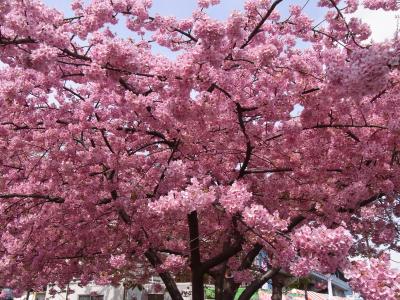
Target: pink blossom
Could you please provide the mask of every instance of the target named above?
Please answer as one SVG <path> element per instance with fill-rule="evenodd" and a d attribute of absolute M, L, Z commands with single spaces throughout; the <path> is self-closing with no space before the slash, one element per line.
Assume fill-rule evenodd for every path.
<path fill-rule="evenodd" d="M 220 0 L 198 0 L 198 3 L 199 7 L 203 8 L 207 8 L 211 5 L 216 5 L 220 3 Z"/>
<path fill-rule="evenodd" d="M 400 166 L 399 45 L 397 37 L 380 43 L 369 40 L 371 29 L 363 20 L 354 17 L 360 8 L 357 0 L 319 0 L 326 20 L 319 24 L 301 6 L 293 5 L 285 12 L 284 1 L 246 0 L 242 9 L 232 12 L 226 20 L 211 18 L 208 7 L 220 3 L 216 0 L 201 0 L 193 13 L 184 19 L 152 13 L 150 0 L 110 0 L 72 1 L 73 15 L 67 15 L 38 1 L 2 0 L 0 6 L 0 284 L 22 291 L 39 289 L 52 282 L 63 288 L 72 280 L 79 279 L 81 283 L 118 284 L 124 280 L 141 284 L 156 275 L 171 279 L 183 273 L 212 274 L 222 286 L 243 282 L 252 286 L 269 270 L 278 269 L 296 276 L 315 271 L 326 273 L 347 269 L 352 286 L 368 299 L 395 299 L 398 295 L 398 272 L 388 268 L 389 261 L 385 256 L 365 261 L 353 260 L 399 249 L 399 214 Z M 363 1 L 367 9 L 396 10 L 398 2 L 386 1 Z M 159 46 L 176 53 L 176 59 L 156 51 Z M 129 39 L 115 31 L 116 26 L 131 31 Z M 251 258 L 258 256 L 258 270 L 251 267 Z"/>
<path fill-rule="evenodd" d="M 116 256 L 111 256 L 110 261 L 111 266 L 118 269 L 122 268 L 125 265 L 126 261 L 125 255 L 114 255 Z"/>
<path fill-rule="evenodd" d="M 373 258 L 366 260 L 359 260 L 353 261 L 351 265 L 347 270 L 345 275 L 350 279 L 350 283 L 352 287 L 360 292 L 362 296 L 368 299 L 384 299 L 393 300 L 398 299 L 400 292 L 400 280 L 398 272 L 390 268 L 390 262 L 388 256 L 384 255 L 378 258 Z"/>

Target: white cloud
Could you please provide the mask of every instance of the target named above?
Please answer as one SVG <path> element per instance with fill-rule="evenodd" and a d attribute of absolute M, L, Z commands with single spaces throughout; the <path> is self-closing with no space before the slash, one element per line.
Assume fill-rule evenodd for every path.
<path fill-rule="evenodd" d="M 391 251 L 390 255 L 391 257 L 391 266 L 396 269 L 400 270 L 400 253 L 395 251 Z"/>
<path fill-rule="evenodd" d="M 395 17 L 400 15 L 400 12 L 396 12 L 390 11 L 391 12 L 380 10 L 370 10 L 362 8 L 352 16 L 357 17 L 370 25 L 372 33 L 371 37 L 373 41 L 378 42 L 382 42 L 386 39 L 389 39 L 393 37 L 396 31 L 398 19 Z"/>

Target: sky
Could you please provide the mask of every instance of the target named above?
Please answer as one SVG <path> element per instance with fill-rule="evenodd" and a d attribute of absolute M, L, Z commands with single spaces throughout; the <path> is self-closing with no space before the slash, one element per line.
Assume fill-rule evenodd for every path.
<path fill-rule="evenodd" d="M 397 25 L 397 19 L 394 12 L 372 11 L 362 9 L 353 16 L 361 18 L 371 26 L 372 32 L 372 39 L 375 41 L 383 41 L 387 38 L 392 37 Z M 153 5 L 151 9 L 151 15 L 157 14 L 175 16 L 182 19 L 189 17 L 196 6 L 196 0 L 153 0 Z M 324 10 L 317 7 L 318 0 L 285 0 L 278 5 L 277 9 L 281 14 L 282 17 L 288 16 L 288 10 L 289 6 L 294 4 L 304 6 L 304 11 L 315 20 L 314 24 L 318 23 L 324 19 Z M 226 19 L 233 10 L 242 10 L 245 0 L 221 0 L 219 5 L 213 6 L 206 11 L 210 17 L 222 20 Z M 42 0 L 49 6 L 64 12 L 67 18 L 74 15 L 70 7 L 71 0 Z M 118 25 L 109 26 L 112 31 L 118 33 L 119 36 L 125 38 L 130 37 L 135 38 L 134 34 L 125 28 L 121 21 Z M 158 46 L 153 46 L 153 52 L 167 56 L 174 60 L 179 53 L 173 53 L 165 48 Z M 304 47 L 304 43 L 301 42 L 297 45 Z M 90 0 L 84 0 L 87 2 Z"/>
<path fill-rule="evenodd" d="M 151 11 L 153 14 L 158 13 L 165 15 L 175 16 L 179 18 L 184 18 L 190 16 L 191 12 L 196 8 L 196 0 L 153 0 L 153 4 Z M 210 16 L 219 19 L 224 19 L 228 17 L 231 11 L 235 10 L 241 10 L 245 0 L 221 0 L 219 5 L 211 7 L 207 11 Z M 63 11 L 68 15 L 72 15 L 72 12 L 69 6 L 70 0 L 43 0 L 47 5 Z M 292 4 L 303 5 L 308 1 L 304 0 L 286 0 L 281 3 L 279 7 L 286 11 L 288 6 Z M 318 0 L 309 0 L 305 11 L 315 16 L 318 12 L 314 9 Z"/>
<path fill-rule="evenodd" d="M 371 26 L 373 32 L 372 37 L 374 41 L 382 41 L 387 38 L 391 37 L 396 29 L 397 22 L 396 13 L 393 12 L 373 11 L 363 9 L 353 16 L 361 18 Z M 188 18 L 196 6 L 196 0 L 153 0 L 153 6 L 151 10 L 152 15 L 158 13 L 164 15 L 168 15 L 175 16 L 179 18 Z M 288 6 L 295 4 L 302 6 L 307 4 L 304 10 L 309 16 L 313 17 L 316 22 L 323 20 L 323 12 L 317 5 L 318 0 L 286 0 L 279 5 L 278 9 L 282 15 L 288 15 Z M 243 6 L 244 0 L 222 0 L 219 5 L 211 7 L 207 11 L 210 16 L 217 19 L 226 19 L 233 10 L 241 10 Z M 47 5 L 62 11 L 68 16 L 72 16 L 73 13 L 69 5 L 71 0 L 43 0 Z M 122 28 L 118 28 L 118 31 L 123 31 Z M 124 35 L 128 32 L 120 32 Z"/>
<path fill-rule="evenodd" d="M 389 38 L 393 37 L 397 27 L 398 20 L 398 16 L 400 16 L 400 12 L 385 12 L 381 10 L 377 11 L 373 11 L 365 9 L 361 9 L 361 10 L 357 12 L 354 16 L 360 18 L 370 25 L 372 32 L 372 39 L 377 42 L 381 42 Z"/>
<path fill-rule="evenodd" d="M 381 42 L 389 38 L 393 37 L 397 27 L 398 21 L 397 15 L 400 14 L 395 12 L 373 11 L 361 9 L 353 16 L 360 18 L 371 26 L 372 34 L 371 39 L 376 42 Z M 153 6 L 151 10 L 152 15 L 157 14 L 175 16 L 178 18 L 185 18 L 189 17 L 196 6 L 196 0 L 153 0 Z M 278 9 L 282 16 L 288 16 L 288 6 L 295 4 L 302 6 L 308 3 L 303 10 L 314 19 L 316 23 L 320 22 L 323 18 L 324 11 L 320 8 L 316 8 L 318 0 L 286 0 L 279 5 Z M 207 10 L 209 16 L 221 20 L 226 19 L 233 10 L 241 10 L 245 0 L 222 0 L 219 5 L 212 7 Z M 70 8 L 70 0 L 43 0 L 47 5 L 64 12 L 67 18 L 74 14 Z M 132 33 L 125 29 L 122 24 L 111 29 L 122 37 L 132 36 Z M 400 269 L 400 253 L 392 253 L 392 266 L 396 268 Z M 158 46 L 154 51 L 172 57 L 175 55 Z"/>
<path fill-rule="evenodd" d="M 184 19 L 190 17 L 193 11 L 197 6 L 197 0 L 153 0 L 153 5 L 150 11 L 150 15 L 160 14 L 166 16 L 174 16 L 180 19 Z M 304 10 L 308 15 L 313 17 L 317 23 L 323 19 L 323 10 L 315 8 L 318 0 L 285 0 L 279 5 L 278 9 L 282 16 L 282 18 L 288 16 L 289 6 L 295 4 L 302 6 L 302 7 L 307 3 Z M 210 17 L 221 20 L 227 19 L 231 12 L 235 10 L 242 10 L 245 0 L 221 0 L 219 5 L 213 6 L 206 10 Z M 71 0 L 42 0 L 49 6 L 64 12 L 65 16 L 69 17 L 74 15 L 70 7 Z M 130 37 L 135 38 L 136 36 L 130 31 L 125 28 L 123 22 L 118 23 L 120 24 L 110 26 L 110 28 L 113 32 L 117 32 L 120 37 L 126 38 Z M 173 59 L 177 57 L 178 53 L 156 45 L 152 45 L 152 49 L 154 53 L 161 54 Z M 85 0 L 83 1 L 87 2 L 90 0 Z"/>

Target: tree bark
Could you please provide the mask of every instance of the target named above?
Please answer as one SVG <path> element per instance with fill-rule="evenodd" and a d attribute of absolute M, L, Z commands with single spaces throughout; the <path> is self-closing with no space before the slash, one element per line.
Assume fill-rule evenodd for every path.
<path fill-rule="evenodd" d="M 234 278 L 222 278 L 223 283 L 223 287 L 222 300 L 233 300 L 239 287 L 240 287 L 240 283 L 236 283 L 233 279 Z M 262 245 L 257 243 L 253 247 L 246 255 L 243 259 L 241 264 L 239 268 L 240 271 L 243 270 L 247 269 L 252 265 L 255 258 L 260 252 L 262 249 Z"/>
<path fill-rule="evenodd" d="M 183 298 L 172 276 L 169 272 L 160 272 L 159 275 L 165 285 L 168 292 L 173 300 L 183 300 Z M 149 261 L 153 267 L 155 267 L 162 263 L 160 259 L 157 255 L 154 250 L 150 249 L 149 250 L 145 252 L 145 256 Z"/>
<path fill-rule="evenodd" d="M 258 278 L 252 281 L 252 283 L 246 287 L 246 288 L 240 296 L 238 300 L 249 300 L 252 296 L 259 289 L 269 280 L 275 276 L 279 271 L 279 269 L 271 269 Z M 274 300 L 281 300 L 281 298 L 274 299 L 272 298 Z"/>
<path fill-rule="evenodd" d="M 190 239 L 189 243 L 190 249 L 190 259 L 192 288 L 192 300 L 204 300 L 204 274 L 200 256 L 200 241 L 197 212 L 193 211 L 188 215 L 189 235 Z"/>
<path fill-rule="evenodd" d="M 204 300 L 204 289 L 203 274 L 197 270 L 195 269 L 194 271 L 192 268 L 192 300 Z"/>
<path fill-rule="evenodd" d="M 225 281 L 223 297 L 223 300 L 233 300 L 235 296 L 236 292 L 238 288 L 232 278 L 229 278 L 229 279 Z"/>
<path fill-rule="evenodd" d="M 215 289 L 215 300 L 223 300 L 224 292 L 224 273 L 221 269 L 221 271 L 214 275 Z"/>
<path fill-rule="evenodd" d="M 253 247 L 247 254 L 243 259 L 241 265 L 239 269 L 241 271 L 250 268 L 253 263 L 254 260 L 263 248 L 261 244 L 256 243 Z M 233 298 L 240 285 L 240 283 L 236 283 L 233 279 L 230 279 L 231 284 L 234 291 L 232 292 L 233 296 Z"/>
<path fill-rule="evenodd" d="M 304 284 L 305 299 L 306 300 L 308 300 L 308 279 Z"/>
<path fill-rule="evenodd" d="M 226 265 L 224 265 L 221 269 L 215 272 L 214 271 L 212 276 L 213 276 L 215 283 L 215 300 L 233 300 L 237 290 L 237 288 L 236 284 L 231 277 L 228 278 L 224 275 L 226 275 Z"/>
<path fill-rule="evenodd" d="M 232 284 L 233 281 L 231 277 L 227 278 L 226 276 L 228 259 L 227 259 L 218 270 L 214 272 L 213 276 L 215 281 L 215 300 L 233 300 L 233 297 L 231 296 L 233 287 Z M 231 247 L 230 240 L 226 240 L 223 246 L 223 253 L 229 252 Z"/>
<path fill-rule="evenodd" d="M 272 277 L 272 295 L 271 300 L 282 300 L 282 292 L 284 285 L 283 278 L 277 274 L 276 275 Z"/>

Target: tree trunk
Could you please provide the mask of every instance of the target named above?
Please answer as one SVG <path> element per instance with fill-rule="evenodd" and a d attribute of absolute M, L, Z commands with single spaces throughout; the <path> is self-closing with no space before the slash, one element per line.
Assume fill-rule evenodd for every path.
<path fill-rule="evenodd" d="M 304 285 L 305 296 L 305 300 L 308 300 L 308 280 L 307 280 Z"/>
<path fill-rule="evenodd" d="M 272 295 L 271 300 L 282 300 L 282 292 L 284 285 L 282 278 L 281 278 L 278 273 L 277 275 L 272 277 Z"/>
<path fill-rule="evenodd" d="M 127 289 L 125 285 L 123 285 L 123 299 L 121 300 L 126 300 L 127 296 Z"/>
<path fill-rule="evenodd" d="M 221 270 L 217 271 L 213 276 L 215 281 L 215 300 L 233 300 L 237 290 L 238 289 L 238 285 L 234 282 L 233 278 L 229 277 L 229 278 L 225 277 L 226 273 L 226 270 L 225 265 Z"/>
<path fill-rule="evenodd" d="M 204 300 L 204 285 L 203 274 L 197 270 L 193 270 L 192 268 L 192 300 Z"/>
<path fill-rule="evenodd" d="M 215 300 L 223 300 L 224 292 L 224 274 L 220 274 L 223 272 L 216 274 L 214 278 L 215 282 Z"/>
<path fill-rule="evenodd" d="M 215 289 L 216 293 L 215 296 L 215 300 L 233 300 L 237 289 L 239 285 L 236 284 L 231 276 L 226 277 L 227 267 L 227 261 L 225 261 L 219 269 L 214 273 L 215 285 Z M 225 241 L 223 248 L 223 252 L 228 251 L 231 246 L 230 241 Z"/>
<path fill-rule="evenodd" d="M 242 261 L 241 265 L 239 269 L 241 271 L 245 270 L 249 268 L 250 268 L 254 261 L 254 260 L 263 248 L 261 244 L 257 243 L 253 246 L 253 247 L 246 255 Z M 228 279 L 228 281 L 230 286 L 229 297 L 228 295 L 226 299 L 223 300 L 233 300 L 236 294 L 236 293 L 240 286 L 240 283 L 236 283 L 233 279 L 233 278 Z M 265 278 L 261 280 L 261 281 L 265 281 Z M 263 282 L 261 286 L 264 284 Z"/>
<path fill-rule="evenodd" d="M 200 241 L 197 211 L 192 211 L 188 216 L 189 233 L 190 241 L 189 239 L 190 253 L 190 258 L 192 289 L 192 300 L 204 300 L 204 275 L 200 255 Z"/>
<path fill-rule="evenodd" d="M 250 285 L 247 286 L 240 296 L 238 300 L 249 300 L 253 295 L 255 293 L 269 280 L 275 276 L 279 271 L 279 269 L 271 269 L 258 278 L 252 281 Z M 277 300 L 281 300 L 281 298 L 276 298 Z M 272 300 L 276 300 L 274 299 L 272 298 Z"/>
<path fill-rule="evenodd" d="M 177 287 L 175 281 L 169 272 L 160 272 L 159 275 L 165 285 L 168 292 L 173 300 L 183 300 L 183 298 L 180 292 Z M 149 249 L 149 250 L 145 252 L 145 256 L 149 261 L 153 267 L 155 267 L 162 263 L 160 259 L 157 255 L 153 250 Z"/>
<path fill-rule="evenodd" d="M 235 296 L 237 289 L 236 287 L 236 290 L 232 283 L 234 283 L 232 279 L 227 279 L 226 282 L 224 290 L 223 299 L 224 300 L 233 300 Z"/>

